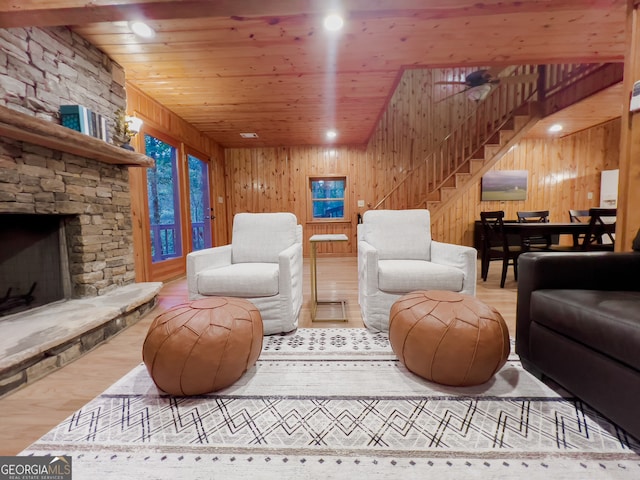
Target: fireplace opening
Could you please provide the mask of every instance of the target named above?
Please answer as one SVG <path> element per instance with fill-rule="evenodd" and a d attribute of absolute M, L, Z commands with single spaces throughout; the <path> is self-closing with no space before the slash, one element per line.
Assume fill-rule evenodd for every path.
<path fill-rule="evenodd" d="M 0 218 L 0 317 L 16 313 L 67 298 L 68 264 L 66 257 L 66 243 L 64 237 L 64 216 L 56 215 L 21 214 L 2 214 Z"/>

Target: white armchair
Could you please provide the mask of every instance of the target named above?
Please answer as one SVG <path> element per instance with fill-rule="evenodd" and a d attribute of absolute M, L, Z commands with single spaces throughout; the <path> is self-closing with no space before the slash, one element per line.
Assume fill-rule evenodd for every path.
<path fill-rule="evenodd" d="M 302 226 L 298 225 L 294 213 L 240 213 L 235 215 L 233 223 L 232 244 L 193 252 L 187 254 L 187 278 L 189 299 L 196 299 L 208 296 L 221 296 L 242 297 L 252 302 L 261 313 L 265 335 L 296 330 L 302 303 L 303 292 Z"/>
<path fill-rule="evenodd" d="M 475 295 L 476 285 L 477 251 L 471 247 L 432 241 L 430 230 L 430 214 L 428 210 L 371 210 L 364 213 L 363 223 L 358 225 L 358 254 L 359 302 L 363 319 L 367 327 L 377 330 L 387 331 L 389 327 L 389 316 L 392 305 L 401 296 L 412 291 L 421 290 L 446 290 Z"/>

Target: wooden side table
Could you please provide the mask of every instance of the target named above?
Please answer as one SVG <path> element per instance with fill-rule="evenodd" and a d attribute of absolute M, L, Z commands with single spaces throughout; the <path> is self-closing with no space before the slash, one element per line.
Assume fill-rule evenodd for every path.
<path fill-rule="evenodd" d="M 310 275 L 311 279 L 311 293 L 312 297 L 311 312 L 311 321 L 347 321 L 346 308 L 346 300 L 324 301 L 319 301 L 317 293 L 317 267 L 316 263 L 317 253 L 317 244 L 320 242 L 325 242 L 348 241 L 348 237 L 344 234 L 318 234 L 310 236 L 311 250 Z M 318 305 L 340 305 L 342 310 L 342 318 L 321 318 L 317 317 L 317 313 Z"/>

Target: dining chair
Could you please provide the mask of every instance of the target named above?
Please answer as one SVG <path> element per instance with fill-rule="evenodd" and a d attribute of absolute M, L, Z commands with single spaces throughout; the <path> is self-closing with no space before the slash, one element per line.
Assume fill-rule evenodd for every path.
<path fill-rule="evenodd" d="M 517 262 L 519 255 L 523 252 L 523 248 L 518 245 L 510 245 L 507 237 L 504 231 L 504 211 L 491 211 L 480 213 L 483 230 L 483 244 L 481 263 L 481 276 L 483 281 L 487 280 L 490 261 L 498 260 L 502 260 L 502 270 L 500 287 L 504 288 L 507 272 L 509 265 L 513 266 L 515 280 L 517 280 Z"/>
<path fill-rule="evenodd" d="M 589 223 L 590 219 L 589 210 L 570 209 L 568 212 L 569 214 L 569 218 L 571 223 Z M 584 240 L 585 234 L 573 234 L 574 247 L 581 248 Z"/>
<path fill-rule="evenodd" d="M 591 251 L 613 251 L 615 246 L 615 233 L 617 209 L 613 208 L 590 208 L 589 213 L 590 219 L 588 232 L 585 236 L 582 243 L 582 250 Z"/>
<path fill-rule="evenodd" d="M 588 223 L 590 219 L 589 211 L 588 209 L 584 210 L 571 209 L 567 212 L 569 212 L 569 218 L 571 223 Z"/>
<path fill-rule="evenodd" d="M 539 210 L 537 211 L 518 211 L 517 214 L 518 222 L 523 223 L 549 223 L 549 210 Z M 549 249 L 552 243 L 553 243 L 551 235 L 544 235 L 542 236 L 537 236 L 525 238 L 523 241 L 523 245 L 526 249 L 530 249 L 531 247 L 539 249 Z"/>

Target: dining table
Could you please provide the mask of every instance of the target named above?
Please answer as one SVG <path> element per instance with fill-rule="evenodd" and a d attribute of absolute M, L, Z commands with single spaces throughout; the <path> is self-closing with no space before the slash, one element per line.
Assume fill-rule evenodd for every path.
<path fill-rule="evenodd" d="M 526 223 L 514 222 L 504 222 L 503 227 L 505 234 L 509 236 L 520 236 L 520 245 L 525 246 L 527 238 L 545 236 L 568 235 L 572 235 L 573 239 L 573 246 L 576 250 L 580 248 L 580 238 L 589 233 L 591 228 L 589 223 L 571 222 Z"/>

